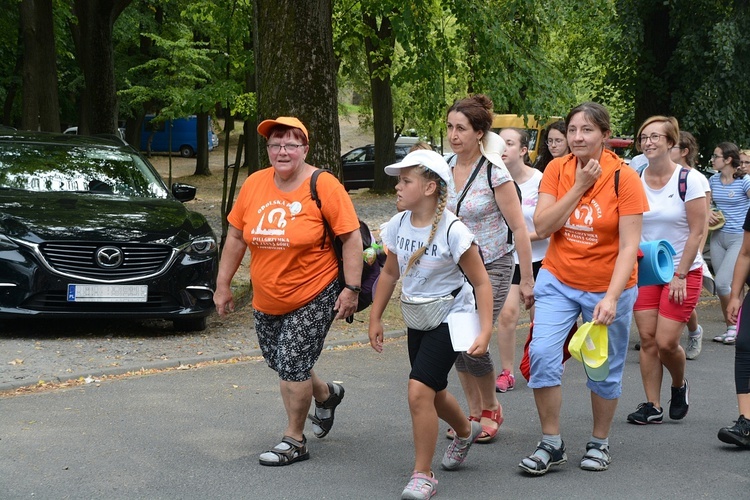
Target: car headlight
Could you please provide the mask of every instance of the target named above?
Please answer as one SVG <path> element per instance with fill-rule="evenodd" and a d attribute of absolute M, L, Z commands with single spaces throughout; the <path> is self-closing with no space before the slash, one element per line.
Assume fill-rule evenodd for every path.
<path fill-rule="evenodd" d="M 201 237 L 193 240 L 185 251 L 189 254 L 200 255 L 204 255 L 212 253 L 216 251 L 217 245 L 215 238 L 211 237 Z"/>

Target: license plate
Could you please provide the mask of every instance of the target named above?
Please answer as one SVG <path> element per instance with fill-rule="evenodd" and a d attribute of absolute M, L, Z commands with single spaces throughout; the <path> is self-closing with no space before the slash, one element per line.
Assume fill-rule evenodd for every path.
<path fill-rule="evenodd" d="M 101 285 L 79 284 L 68 284 L 67 301 L 72 302 L 147 302 L 148 285 Z"/>

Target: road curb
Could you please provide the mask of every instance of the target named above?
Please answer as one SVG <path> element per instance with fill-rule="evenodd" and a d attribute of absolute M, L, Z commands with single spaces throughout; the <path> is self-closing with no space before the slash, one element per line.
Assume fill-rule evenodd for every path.
<path fill-rule="evenodd" d="M 194 366 L 204 363 L 213 363 L 227 361 L 236 358 L 261 358 L 262 354 L 260 349 L 252 349 L 248 351 L 234 351 L 212 356 L 197 356 L 188 358 L 163 360 L 124 366 L 104 368 L 69 374 L 63 377 L 51 377 L 46 383 L 58 384 L 90 378 L 95 380 L 101 377 L 109 377 L 122 375 L 130 373 L 134 375 L 151 370 L 160 370 L 175 369 L 181 366 Z M 324 350 L 339 347 L 346 347 L 356 345 L 369 345 L 369 337 L 362 335 L 354 338 L 325 341 Z M 27 387 L 38 387 L 39 381 L 30 385 L 28 382 L 8 383 L 0 383 L 0 393 L 10 392 Z M 401 337 L 405 335 L 405 330 L 396 330 L 384 333 L 384 339 L 392 339 Z"/>

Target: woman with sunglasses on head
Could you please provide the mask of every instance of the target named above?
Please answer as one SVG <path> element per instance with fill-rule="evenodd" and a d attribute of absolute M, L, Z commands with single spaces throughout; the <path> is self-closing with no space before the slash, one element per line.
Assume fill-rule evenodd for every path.
<path fill-rule="evenodd" d="M 694 169 L 697 163 L 698 151 L 698 146 L 697 141 L 691 133 L 686 131 L 680 130 L 679 135 L 679 143 L 673 146 L 670 150 L 670 157 L 673 162 L 685 168 Z M 702 350 L 702 345 L 703 329 L 698 321 L 697 309 L 694 308 L 687 323 L 688 333 L 688 341 L 685 350 L 687 360 L 695 360 Z M 702 174 L 697 177 L 701 184 L 706 196 L 707 221 L 711 210 L 711 195 L 710 186 L 707 178 Z M 709 278 L 713 283 L 713 278 L 707 265 L 704 260 L 702 268 L 704 278 Z M 708 234 L 708 221 L 706 223 L 706 231 L 702 242 L 699 247 L 701 254 L 705 245 Z"/>
<path fill-rule="evenodd" d="M 702 286 L 702 272 L 703 260 L 700 250 L 707 228 L 707 213 L 705 189 L 699 178 L 701 174 L 682 167 L 670 158 L 671 147 L 679 144 L 679 125 L 674 117 L 654 116 L 647 119 L 639 129 L 636 147 L 648 158 L 648 165 L 641 174 L 641 181 L 647 197 L 650 210 L 644 214 L 641 242 L 667 240 L 674 249 L 674 274 L 669 283 L 639 286 L 634 315 L 641 341 L 640 369 L 647 402 L 639 404 L 635 412 L 628 414 L 627 421 L 636 424 L 660 424 L 664 418 L 660 397 L 664 367 L 668 370 L 671 377 L 671 396 L 669 417 L 674 420 L 685 418 L 689 408 L 689 388 L 685 375 L 686 355 L 680 344 L 681 334 L 698 300 Z"/>
<path fill-rule="evenodd" d="M 340 383 L 325 382 L 312 370 L 322 351 L 325 338 L 333 320 L 346 318 L 356 311 L 363 263 L 360 225 L 351 200 L 341 183 L 332 175 L 321 175 L 317 182 L 317 190 L 323 203 L 320 209 L 311 197 L 310 178 L 317 168 L 305 162 L 309 147 L 307 128 L 296 117 L 280 117 L 275 120 L 263 120 L 256 129 L 267 141 L 267 150 L 272 167 L 254 172 L 243 185 L 236 202 L 227 218 L 230 224 L 219 267 L 214 303 L 220 317 L 235 310 L 230 283 L 248 249 L 251 255 L 250 270 L 253 293 L 252 306 L 259 346 L 268 366 L 278 373 L 281 396 L 287 415 L 287 423 L 280 443 L 260 455 L 259 463 L 266 466 L 283 466 L 310 458 L 304 428 L 312 400 L 316 403 L 314 413 L 309 416 L 315 436 L 321 438 L 328 434 L 334 422 L 334 411 L 344 398 L 344 388 Z M 339 265 L 325 223 L 342 240 L 345 286 L 339 286 Z"/>
<path fill-rule="evenodd" d="M 714 341 L 730 345 L 735 344 L 736 332 L 736 325 L 727 314 L 733 269 L 742 243 L 743 235 L 742 223 L 750 205 L 750 178 L 740 171 L 740 154 L 737 146 L 730 142 L 722 142 L 716 146 L 711 157 L 713 168 L 718 172 L 709 179 L 714 204 L 722 212 L 725 222 L 723 226 L 712 232 L 710 243 L 711 264 L 715 275 L 716 290 L 719 297 L 727 328 L 723 334 L 714 337 Z M 717 214 L 712 212 L 709 216 L 709 225 L 712 226 L 719 221 Z"/>
<path fill-rule="evenodd" d="M 479 94 L 456 100 L 447 112 L 447 136 L 455 155 L 448 160 L 451 173 L 448 192 L 447 209 L 456 214 L 476 236 L 492 286 L 493 294 L 493 326 L 508 295 L 514 268 L 513 250 L 517 251 L 520 264 L 520 292 L 527 308 L 533 304 L 533 283 L 530 240 L 515 185 L 501 157 L 505 145 L 501 137 L 491 131 L 493 102 L 486 95 Z M 487 443 L 494 439 L 503 420 L 502 408 L 495 392 L 495 366 L 488 352 L 477 358 L 461 352 L 455 363 L 459 378 L 465 393 L 470 412 L 470 419 L 480 421 L 484 429 L 476 442 Z M 452 438 L 453 432 L 449 430 L 446 437 Z"/>
<path fill-rule="evenodd" d="M 564 120 L 559 120 L 547 126 L 542 137 L 543 141 L 540 147 L 539 154 L 533 167 L 543 172 L 550 161 L 554 159 L 570 153 L 570 151 L 565 134 L 566 132 Z"/>

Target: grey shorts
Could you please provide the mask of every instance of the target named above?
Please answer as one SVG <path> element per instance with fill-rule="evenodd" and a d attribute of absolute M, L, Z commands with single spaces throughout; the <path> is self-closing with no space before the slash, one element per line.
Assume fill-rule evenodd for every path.
<path fill-rule="evenodd" d="M 308 380 L 312 369 L 319 357 L 334 317 L 333 309 L 340 290 L 336 279 L 309 303 L 289 313 L 281 315 L 270 315 L 258 311 L 254 311 L 255 326 L 260 348 L 264 358 L 270 368 L 277 372 L 281 380 L 299 382 Z"/>
<path fill-rule="evenodd" d="M 493 291 L 493 328 L 503 306 L 509 293 L 512 278 L 515 267 L 513 256 L 510 253 L 492 262 L 485 265 Z M 456 370 L 462 372 L 468 372 L 471 376 L 480 377 L 494 371 L 494 364 L 489 352 L 479 357 L 474 357 L 462 352 L 457 358 L 455 364 Z"/>

